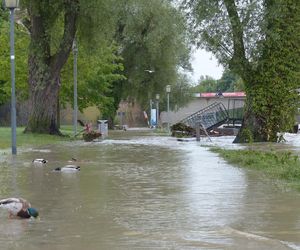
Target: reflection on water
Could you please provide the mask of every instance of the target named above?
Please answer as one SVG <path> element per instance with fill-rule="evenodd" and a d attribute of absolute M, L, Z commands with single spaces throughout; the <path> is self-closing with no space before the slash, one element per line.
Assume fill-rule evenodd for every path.
<path fill-rule="evenodd" d="M 134 136 L 131 131 L 117 133 L 113 138 L 95 143 L 78 142 L 46 147 L 41 149 L 23 149 L 13 162 L 8 159 L 0 160 L 0 197 L 20 196 L 26 198 L 40 211 L 41 220 L 9 220 L 5 211 L 1 211 L 0 239 L 1 249 L 43 249 L 48 250 L 75 249 L 300 249 L 300 196 L 297 192 L 278 189 L 270 180 L 265 180 L 255 172 L 247 171 L 230 166 L 217 156 L 200 145 L 209 143 L 204 141 L 199 144 L 195 142 L 178 142 L 173 138 L 144 134 Z M 76 173 L 54 173 L 53 168 L 64 166 L 71 157 L 77 158 L 82 171 Z M 47 158 L 50 162 L 44 167 L 35 167 L 31 164 L 32 158 Z M 213 144 L 231 146 L 232 137 L 213 138 Z"/>

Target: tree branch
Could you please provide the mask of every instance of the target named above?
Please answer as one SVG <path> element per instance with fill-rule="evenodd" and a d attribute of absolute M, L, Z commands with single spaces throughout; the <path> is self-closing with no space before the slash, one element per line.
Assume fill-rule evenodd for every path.
<path fill-rule="evenodd" d="M 61 69 L 67 60 L 72 48 L 73 40 L 74 40 L 77 28 L 77 22 L 79 10 L 79 1 L 77 0 L 65 0 L 64 6 L 65 10 L 64 21 L 64 31 L 62 39 L 58 50 L 57 53 L 52 56 L 50 65 L 51 69 L 51 73 L 54 75 L 58 75 Z"/>
<path fill-rule="evenodd" d="M 234 52 L 232 57 L 231 64 L 234 64 L 234 67 L 238 67 L 239 68 L 241 72 L 243 72 L 246 66 L 248 69 L 248 63 L 249 63 L 246 57 L 245 48 L 243 38 L 243 29 L 242 24 L 239 18 L 237 10 L 237 7 L 234 0 L 224 0 L 224 3 L 228 13 L 232 29 L 233 45 Z"/>

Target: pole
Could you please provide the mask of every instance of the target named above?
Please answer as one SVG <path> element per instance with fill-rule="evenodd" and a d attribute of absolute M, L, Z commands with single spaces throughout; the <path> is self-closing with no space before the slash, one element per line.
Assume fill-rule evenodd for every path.
<path fill-rule="evenodd" d="M 168 120 L 167 125 L 167 129 L 169 135 L 170 133 L 170 114 L 169 110 L 170 112 L 169 107 L 169 91 L 167 94 L 167 118 Z"/>
<path fill-rule="evenodd" d="M 158 98 L 156 103 L 157 107 L 156 114 L 156 118 L 157 128 L 159 125 L 159 102 Z"/>
<path fill-rule="evenodd" d="M 151 120 L 152 116 L 152 99 L 150 99 L 150 116 L 149 114 L 150 120 L 150 127 L 151 129 L 153 124 L 152 123 L 152 118 Z"/>
<path fill-rule="evenodd" d="M 73 64 L 74 69 L 73 73 L 74 81 L 74 112 L 73 119 L 74 133 L 74 137 L 76 136 L 77 132 L 77 120 L 78 120 L 77 116 L 78 112 L 77 97 L 77 51 L 78 53 L 76 41 L 75 39 L 73 44 L 74 60 L 74 66 Z"/>
<path fill-rule="evenodd" d="M 196 141 L 200 141 L 200 124 L 198 121 L 196 124 Z"/>
<path fill-rule="evenodd" d="M 15 155 L 17 154 L 16 137 L 16 106 L 15 87 L 15 60 L 14 41 L 14 8 L 10 8 L 10 49 L 11 69 L 11 96 L 11 119 L 12 139 L 12 154 Z"/>

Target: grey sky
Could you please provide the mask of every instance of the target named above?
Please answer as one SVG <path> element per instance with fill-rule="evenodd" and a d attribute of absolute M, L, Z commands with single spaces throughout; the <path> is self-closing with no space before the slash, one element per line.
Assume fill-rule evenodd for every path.
<path fill-rule="evenodd" d="M 219 65 L 216 59 L 213 55 L 213 54 L 204 50 L 195 50 L 192 60 L 192 64 L 194 71 L 193 75 L 191 76 L 194 82 L 197 82 L 201 75 L 207 75 L 213 77 L 214 79 L 218 79 L 221 78 L 224 68 L 220 65 Z"/>

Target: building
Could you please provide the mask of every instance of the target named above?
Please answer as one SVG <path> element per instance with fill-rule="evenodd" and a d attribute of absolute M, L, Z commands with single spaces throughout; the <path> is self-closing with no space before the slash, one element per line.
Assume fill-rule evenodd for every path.
<path fill-rule="evenodd" d="M 196 93 L 192 101 L 187 104 L 186 106 L 181 108 L 177 111 L 170 111 L 169 116 L 167 112 L 161 112 L 160 117 L 161 123 L 163 126 L 169 122 L 171 125 L 177 123 L 183 119 L 199 111 L 200 110 L 205 108 L 214 103 L 222 103 L 229 112 L 229 117 L 234 118 L 235 121 L 241 120 L 243 113 L 243 109 L 246 97 L 245 92 L 231 92 L 223 93 Z"/>

